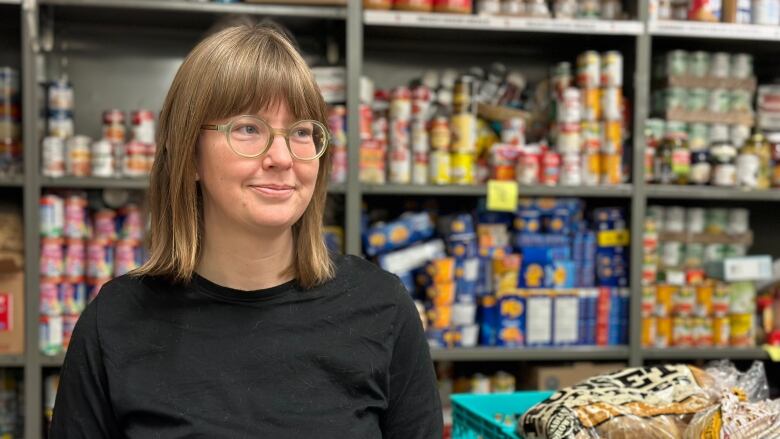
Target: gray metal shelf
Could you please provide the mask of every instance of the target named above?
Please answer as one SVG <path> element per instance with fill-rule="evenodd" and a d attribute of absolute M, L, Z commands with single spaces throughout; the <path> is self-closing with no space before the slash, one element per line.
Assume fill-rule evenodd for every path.
<path fill-rule="evenodd" d="M 65 357 L 64 353 L 53 356 L 50 356 L 39 354 L 39 363 L 43 368 L 49 367 L 54 368 L 63 366 L 62 365 Z"/>
<path fill-rule="evenodd" d="M 21 0 L 0 0 L 0 5 L 21 5 Z"/>
<path fill-rule="evenodd" d="M 24 179 L 23 175 L 13 175 L 9 176 L 0 176 L 0 187 L 23 187 Z"/>
<path fill-rule="evenodd" d="M 655 349 L 642 349 L 642 357 L 647 360 L 695 360 L 699 359 L 704 360 L 730 359 L 735 360 L 764 360 L 769 359 L 768 353 L 759 347 L 753 348 L 677 348 Z"/>
<path fill-rule="evenodd" d="M 41 178 L 41 186 L 44 188 L 62 188 L 85 189 L 103 189 L 107 188 L 118 189 L 130 189 L 143 190 L 149 188 L 149 182 L 148 178 L 111 178 L 89 177 L 65 177 L 61 178 Z"/>
<path fill-rule="evenodd" d="M 501 348 L 485 347 L 442 349 L 431 348 L 431 355 L 434 361 L 460 361 L 464 362 L 483 361 L 572 361 L 605 360 L 618 360 L 627 361 L 629 357 L 629 346 L 588 346 L 586 347 L 534 348 Z"/>
<path fill-rule="evenodd" d="M 327 6 L 256 4 L 232 4 L 204 3 L 176 0 L 43 0 L 39 0 L 38 4 L 71 7 L 90 7 L 158 11 L 230 14 L 242 14 L 272 16 L 299 17 L 304 17 L 328 19 L 346 19 L 346 8 L 342 6 Z"/>
<path fill-rule="evenodd" d="M 754 190 L 734 188 L 726 188 L 707 186 L 652 185 L 646 185 L 646 191 L 647 197 L 653 199 L 671 199 L 704 200 L 741 201 L 780 201 L 780 190 L 775 189 L 763 190 Z"/>
<path fill-rule="evenodd" d="M 486 196 L 487 190 L 485 185 L 420 185 L 386 184 L 382 185 L 362 184 L 361 188 L 363 195 L 390 195 L 407 196 L 411 195 L 426 196 Z M 607 198 L 628 198 L 632 196 L 632 185 L 626 185 L 615 186 L 575 187 L 519 186 L 520 196 L 551 196 L 574 197 Z"/>
<path fill-rule="evenodd" d="M 0 355 L 0 367 L 23 367 L 25 364 L 25 357 L 22 355 Z"/>

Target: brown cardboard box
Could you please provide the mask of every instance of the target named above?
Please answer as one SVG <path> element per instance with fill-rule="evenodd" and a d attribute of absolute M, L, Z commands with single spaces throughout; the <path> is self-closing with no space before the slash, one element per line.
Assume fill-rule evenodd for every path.
<path fill-rule="evenodd" d="M 523 382 L 523 388 L 531 390 L 556 390 L 574 385 L 586 379 L 594 376 L 612 372 L 625 368 L 627 364 L 621 363 L 598 363 L 578 362 L 571 365 L 563 366 L 539 366 L 531 368 Z"/>
<path fill-rule="evenodd" d="M 24 322 L 24 274 L 22 270 L 7 271 L 0 272 L 0 354 L 23 354 L 24 348 L 24 335 L 25 331 Z"/>

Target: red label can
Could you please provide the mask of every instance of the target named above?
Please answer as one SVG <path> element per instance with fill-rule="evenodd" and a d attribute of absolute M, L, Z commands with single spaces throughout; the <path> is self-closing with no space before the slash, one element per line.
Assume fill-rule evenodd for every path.
<path fill-rule="evenodd" d="M 558 153 L 547 151 L 542 156 L 542 164 L 541 183 L 550 186 L 557 186 L 560 179 L 561 158 Z"/>

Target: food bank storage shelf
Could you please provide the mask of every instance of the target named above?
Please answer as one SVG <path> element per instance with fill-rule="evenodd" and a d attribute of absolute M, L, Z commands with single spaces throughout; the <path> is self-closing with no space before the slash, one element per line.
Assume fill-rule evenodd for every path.
<path fill-rule="evenodd" d="M 731 201 L 780 201 L 780 190 L 776 189 L 760 190 L 754 190 L 735 188 L 727 188 L 707 186 L 686 186 L 664 185 L 646 185 L 646 191 L 648 198 L 663 199 L 718 200 Z"/>
<path fill-rule="evenodd" d="M 9 176 L 0 176 L 0 187 L 23 187 L 23 176 L 19 175 L 11 175 Z"/>
<path fill-rule="evenodd" d="M 0 367 L 17 367 L 24 366 L 25 362 L 24 356 L 18 355 L 0 355 Z"/>
<path fill-rule="evenodd" d="M 365 25 L 400 26 L 465 30 L 535 32 L 571 34 L 633 35 L 639 35 L 644 31 L 641 23 L 636 21 L 570 19 L 557 19 L 457 14 L 366 10 L 364 14 L 364 21 Z"/>
<path fill-rule="evenodd" d="M 79 6 L 109 8 L 115 8 L 183 12 L 195 12 L 229 14 L 271 15 L 276 16 L 307 17 L 329 19 L 346 19 L 346 8 L 337 6 L 279 5 L 254 5 L 238 3 L 232 4 L 206 3 L 189 1 L 141 0 L 39 0 L 39 4 L 63 6 Z"/>
<path fill-rule="evenodd" d="M 0 0 L 0 5 L 6 4 L 13 5 L 19 5 L 21 4 L 21 0 Z"/>
<path fill-rule="evenodd" d="M 67 188 L 90 189 L 103 189 L 107 188 L 118 189 L 134 189 L 141 190 L 149 188 L 149 178 L 111 178 L 89 177 L 64 177 L 62 178 L 42 178 L 42 187 L 47 188 Z"/>
<path fill-rule="evenodd" d="M 671 37 L 746 40 L 780 41 L 780 27 L 774 26 L 740 24 L 724 23 L 710 23 L 689 21 L 664 20 L 648 23 L 648 29 L 650 34 L 654 36 L 667 36 Z"/>
<path fill-rule="evenodd" d="M 642 349 L 642 355 L 643 359 L 648 360 L 715 360 L 721 359 L 744 360 L 763 360 L 769 358 L 768 353 L 759 347 L 754 348 L 677 348 L 655 349 Z"/>
<path fill-rule="evenodd" d="M 627 360 L 629 356 L 629 349 L 625 346 L 586 346 L 582 347 L 540 348 L 507 348 L 491 347 L 457 348 L 448 349 L 436 348 L 431 348 L 431 355 L 434 361 L 577 361 L 600 360 Z"/>
<path fill-rule="evenodd" d="M 386 184 L 382 185 L 362 184 L 362 192 L 367 195 L 373 194 L 406 196 L 413 195 L 446 196 L 486 196 L 487 192 L 486 186 L 482 185 L 420 185 Z M 555 187 L 541 186 L 521 186 L 519 188 L 519 196 L 556 196 L 602 198 L 629 198 L 632 194 L 632 185 L 581 187 L 569 187 L 559 186 Z"/>

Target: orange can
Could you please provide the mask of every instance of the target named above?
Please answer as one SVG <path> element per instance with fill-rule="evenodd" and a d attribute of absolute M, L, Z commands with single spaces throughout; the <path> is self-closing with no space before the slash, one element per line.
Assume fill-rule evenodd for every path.
<path fill-rule="evenodd" d="M 689 317 L 693 315 L 696 302 L 695 288 L 685 285 L 687 286 L 678 287 L 673 295 L 673 313 L 679 317 Z"/>
<path fill-rule="evenodd" d="M 452 308 L 449 306 L 437 306 L 428 311 L 427 315 L 430 323 L 430 326 L 434 329 L 445 329 L 451 326 L 452 320 Z"/>
<path fill-rule="evenodd" d="M 710 283 L 706 283 L 701 285 L 696 286 L 696 298 L 695 315 L 699 317 L 706 317 L 712 315 L 713 309 L 713 285 Z"/>
<path fill-rule="evenodd" d="M 714 317 L 712 320 L 712 338 L 713 346 L 718 347 L 725 347 L 729 346 L 730 340 L 730 321 L 729 317 Z"/>
<path fill-rule="evenodd" d="M 700 317 L 695 319 L 694 320 L 694 336 L 693 345 L 699 347 L 711 347 L 713 344 L 713 320 L 709 317 Z"/>
<path fill-rule="evenodd" d="M 599 156 L 601 156 L 601 184 L 608 185 L 616 185 L 623 182 L 622 159 L 622 154 L 612 154 L 604 153 Z"/>
<path fill-rule="evenodd" d="M 654 314 L 656 307 L 656 286 L 646 286 L 642 288 L 641 314 L 643 318 L 650 317 Z"/>
<path fill-rule="evenodd" d="M 730 316 L 730 344 L 734 347 L 750 347 L 755 345 L 755 323 L 753 314 L 735 314 Z"/>
<path fill-rule="evenodd" d="M 604 134 L 604 141 L 602 147 L 602 152 L 620 155 L 622 151 L 623 131 L 622 122 L 618 120 L 619 121 L 610 121 L 604 122 L 604 126 L 603 130 Z"/>
<path fill-rule="evenodd" d="M 652 317 L 644 317 L 642 320 L 642 347 L 654 347 L 656 340 L 656 319 Z"/>
<path fill-rule="evenodd" d="M 685 317 L 677 317 L 673 319 L 672 338 L 672 345 L 676 347 L 689 347 L 693 345 L 693 326 L 692 319 Z"/>
<path fill-rule="evenodd" d="M 451 282 L 454 280 L 455 262 L 454 258 L 441 258 L 432 261 L 428 267 L 428 273 L 432 278 L 434 284 Z"/>
<path fill-rule="evenodd" d="M 656 292 L 656 317 L 668 317 L 671 315 L 673 302 L 673 297 L 678 288 L 676 286 L 663 284 L 665 285 L 658 285 Z"/>
<path fill-rule="evenodd" d="M 583 102 L 583 120 L 591 122 L 601 120 L 602 118 L 602 113 L 601 88 L 588 88 L 581 91 Z"/>
<path fill-rule="evenodd" d="M 728 315 L 730 310 L 730 297 L 727 283 L 718 282 L 714 287 L 712 299 L 712 314 L 716 317 L 724 317 Z"/>
<path fill-rule="evenodd" d="M 671 346 L 672 342 L 672 319 L 669 317 L 661 317 L 656 319 L 656 326 L 655 330 L 656 334 L 655 341 L 655 347 L 660 348 L 667 348 Z"/>
<path fill-rule="evenodd" d="M 435 284 L 427 290 L 428 297 L 432 300 L 433 304 L 438 307 L 443 306 L 449 307 L 454 303 L 455 295 L 455 282 L 447 282 L 445 283 Z"/>

